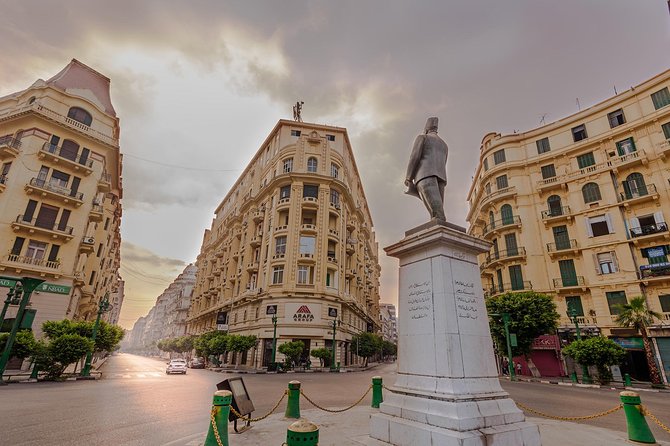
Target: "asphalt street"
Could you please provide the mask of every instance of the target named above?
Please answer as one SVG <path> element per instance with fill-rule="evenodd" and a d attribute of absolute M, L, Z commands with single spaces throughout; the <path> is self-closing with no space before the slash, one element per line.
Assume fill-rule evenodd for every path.
<path fill-rule="evenodd" d="M 13 384 L 0 388 L 0 445 L 144 445 L 179 445 L 207 430 L 209 411 L 216 383 L 232 375 L 205 370 L 189 370 L 186 375 L 166 375 L 164 361 L 126 354 L 112 356 L 102 367 L 103 379 L 96 381 L 70 381 L 58 383 Z M 305 393 L 320 404 L 329 407 L 343 407 L 355 402 L 367 389 L 373 375 L 381 375 L 386 385 L 393 385 L 395 364 L 387 364 L 372 370 L 350 373 L 247 374 L 243 376 L 256 410 L 254 416 L 262 415 L 274 406 L 290 380 L 300 380 Z M 608 409 L 618 404 L 618 390 L 586 389 L 536 383 L 511 383 L 503 380 L 503 386 L 514 399 L 532 408 L 553 414 L 571 416 L 584 415 Z M 643 403 L 665 423 L 670 423 L 670 394 L 643 392 Z M 620 412 L 594 420 L 590 424 L 625 432 L 624 414 Z M 670 435 L 653 425 L 652 429 L 658 440 L 670 440 Z M 302 399 L 303 409 L 312 409 L 311 405 Z M 362 404 L 369 404 L 369 395 Z M 284 411 L 284 403 L 277 410 Z"/>

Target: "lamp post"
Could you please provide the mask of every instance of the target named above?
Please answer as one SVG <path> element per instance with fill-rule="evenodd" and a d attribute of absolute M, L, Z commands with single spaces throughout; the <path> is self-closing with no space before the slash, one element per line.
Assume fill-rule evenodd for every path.
<path fill-rule="evenodd" d="M 5 383 L 1 378 L 4 373 L 8 362 L 10 358 L 10 354 L 27 305 L 28 305 L 32 292 L 45 281 L 42 279 L 37 279 L 24 277 L 20 279 L 13 279 L 21 283 L 22 295 L 20 299 L 19 306 L 9 337 L 7 340 L 2 356 L 0 358 L 0 383 Z M 14 299 L 18 298 L 17 290 L 15 289 Z"/>
<path fill-rule="evenodd" d="M 102 314 L 106 312 L 111 310 L 111 306 L 109 302 L 109 294 L 107 291 L 99 303 L 99 308 L 97 313 L 97 317 L 93 328 L 91 340 L 95 343 L 96 338 Z M 95 346 L 93 346 L 92 349 L 87 352 L 86 359 L 84 367 L 81 372 L 81 377 L 89 377 L 90 375 L 92 356 Z"/>
<path fill-rule="evenodd" d="M 335 364 L 335 360 L 336 358 L 335 354 L 336 338 L 335 340 L 336 334 L 336 330 L 337 326 L 341 324 L 341 321 L 334 319 L 332 322 L 333 337 L 332 342 L 332 358 L 331 362 L 330 371 L 333 372 L 337 371 L 337 368 Z"/>
<path fill-rule="evenodd" d="M 271 364 L 274 365 L 276 361 L 276 342 L 277 322 L 277 318 L 276 314 L 272 316 L 273 330 L 273 344 L 272 349 Z"/>
<path fill-rule="evenodd" d="M 576 337 L 578 341 L 581 340 L 581 333 L 578 321 L 578 315 L 576 310 L 571 304 L 568 308 L 567 314 L 570 320 L 574 323 L 576 332 Z M 582 382 L 586 384 L 587 383 L 592 383 L 588 372 L 588 368 L 585 364 L 581 364 L 582 370 Z"/>
<path fill-rule="evenodd" d="M 4 322 L 5 316 L 9 305 L 18 305 L 20 302 L 22 292 L 20 284 L 16 284 L 10 288 L 5 299 L 2 311 L 0 314 L 0 329 Z"/>
<path fill-rule="evenodd" d="M 509 326 L 511 318 L 510 313 L 504 313 L 500 314 L 496 313 L 489 313 L 489 317 L 502 317 L 504 327 L 506 343 L 507 351 L 509 376 L 511 381 L 516 381 L 516 376 L 512 353 L 511 336 L 510 338 Z"/>

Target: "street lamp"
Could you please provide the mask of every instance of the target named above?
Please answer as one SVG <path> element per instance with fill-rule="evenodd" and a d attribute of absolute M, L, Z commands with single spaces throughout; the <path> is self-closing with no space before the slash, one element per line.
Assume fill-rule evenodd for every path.
<path fill-rule="evenodd" d="M 272 316 L 273 330 L 273 345 L 272 349 L 271 366 L 275 368 L 276 358 L 276 342 L 277 322 L 277 318 L 276 314 Z"/>
<path fill-rule="evenodd" d="M 334 319 L 332 322 L 333 337 L 332 342 L 332 358 L 331 362 L 330 371 L 333 372 L 338 371 L 335 362 L 336 357 L 335 354 L 336 339 L 335 341 L 336 333 L 336 328 L 341 324 L 341 320 Z"/>
<path fill-rule="evenodd" d="M 20 303 L 22 291 L 20 284 L 16 283 L 13 287 L 10 288 L 5 299 L 2 311 L 0 314 L 0 329 L 4 322 L 5 316 L 9 305 L 17 305 Z"/>
<path fill-rule="evenodd" d="M 581 340 L 581 333 L 578 321 L 578 317 L 577 310 L 571 305 L 569 304 L 567 314 L 570 320 L 574 323 L 576 332 L 576 337 L 578 341 Z M 591 381 L 588 371 L 588 367 L 581 363 L 582 371 L 582 379 L 583 383 L 590 383 Z"/>
<path fill-rule="evenodd" d="M 516 376 L 512 353 L 511 336 L 510 338 L 509 326 L 511 318 L 510 313 L 504 313 L 500 314 L 494 313 L 489 313 L 489 317 L 502 317 L 504 325 L 505 336 L 506 340 L 508 363 L 508 369 L 511 382 L 512 381 L 516 381 Z"/>
<path fill-rule="evenodd" d="M 2 355 L 0 358 L 0 383 L 4 384 L 4 382 L 1 378 L 5 371 L 16 336 L 24 315 L 25 309 L 29 302 L 32 292 L 45 281 L 42 279 L 37 279 L 26 277 L 18 279 L 13 278 L 10 280 L 17 280 L 17 285 L 20 281 L 22 291 L 16 316 L 14 320 L 10 334 L 8 338 Z M 15 289 L 12 301 L 19 297 L 19 291 Z M 4 317 L 4 309 L 3 307 L 3 319 Z"/>
<path fill-rule="evenodd" d="M 97 313 L 97 317 L 93 328 L 91 340 L 95 343 L 96 338 L 102 314 L 111 310 L 112 305 L 110 305 L 109 300 L 109 294 L 107 291 L 99 303 L 99 308 Z M 92 356 L 95 346 L 94 346 L 87 352 L 86 359 L 84 367 L 81 372 L 81 377 L 89 377 L 90 375 Z"/>

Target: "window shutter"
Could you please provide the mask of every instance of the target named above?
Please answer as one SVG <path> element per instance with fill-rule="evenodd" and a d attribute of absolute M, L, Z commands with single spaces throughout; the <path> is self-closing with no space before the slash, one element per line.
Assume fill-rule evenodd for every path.
<path fill-rule="evenodd" d="M 586 225 L 587 233 L 589 237 L 593 237 L 593 233 L 590 222 L 588 217 L 586 217 L 585 220 Z"/>
<path fill-rule="evenodd" d="M 640 226 L 639 220 L 635 217 L 631 217 L 629 221 L 630 223 L 630 227 L 633 228 L 639 228 Z"/>
<path fill-rule="evenodd" d="M 654 219 L 656 224 L 664 222 L 664 217 L 662 211 L 660 211 L 654 213 Z"/>
<path fill-rule="evenodd" d="M 610 252 L 611 257 L 614 268 L 614 271 L 617 272 L 619 271 L 619 267 L 616 253 L 617 252 L 614 251 Z"/>
<path fill-rule="evenodd" d="M 13 255 L 21 255 L 22 247 L 25 241 L 25 238 L 20 237 L 16 237 L 14 244 L 12 248 L 11 253 Z"/>
<path fill-rule="evenodd" d="M 48 261 L 56 261 L 58 257 L 58 254 L 60 246 L 55 244 L 54 243 L 51 247 L 51 249 L 48 257 Z"/>
<path fill-rule="evenodd" d="M 599 263 L 598 256 L 596 253 L 592 254 L 592 255 L 595 266 L 595 271 L 597 275 L 601 275 L 602 274 Z"/>
<path fill-rule="evenodd" d="M 606 214 L 605 215 L 605 220 L 607 224 L 608 230 L 609 233 L 612 234 L 616 231 L 614 231 L 613 223 L 611 217 L 612 216 L 608 213 Z"/>

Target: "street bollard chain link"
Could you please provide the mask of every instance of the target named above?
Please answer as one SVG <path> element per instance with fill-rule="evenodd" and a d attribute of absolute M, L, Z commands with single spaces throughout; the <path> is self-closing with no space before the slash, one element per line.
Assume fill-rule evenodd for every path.
<path fill-rule="evenodd" d="M 236 416 L 241 419 L 248 422 L 256 422 L 261 421 L 270 416 L 276 410 L 283 400 L 288 393 L 286 389 L 281 397 L 274 407 L 266 414 L 260 417 L 256 418 L 251 418 L 240 414 L 231 404 L 230 408 L 231 412 Z"/>
<path fill-rule="evenodd" d="M 580 421 L 593 419 L 611 414 L 623 408 L 623 404 L 620 404 L 617 406 L 605 411 L 590 415 L 584 416 L 571 417 L 555 416 L 538 411 L 530 408 L 522 404 L 523 403 L 516 402 L 517 406 L 526 411 L 548 418 L 563 421 Z"/>
<path fill-rule="evenodd" d="M 666 432 L 670 433 L 670 429 L 653 415 L 646 406 L 640 406 L 640 411 L 643 416 L 647 416 Z"/>
<path fill-rule="evenodd" d="M 215 438 L 218 446 L 225 446 L 222 441 L 219 434 L 218 429 L 215 418 L 217 412 L 217 408 L 213 407 L 210 414 L 211 422 Z"/>
<path fill-rule="evenodd" d="M 351 409 L 360 403 L 367 395 L 372 389 L 372 385 L 370 385 L 364 394 L 353 404 L 345 408 L 341 409 L 329 409 L 321 406 L 316 403 L 307 396 L 301 389 L 300 394 L 305 397 L 305 399 L 318 409 L 328 412 L 333 413 L 339 413 L 344 412 Z"/>

